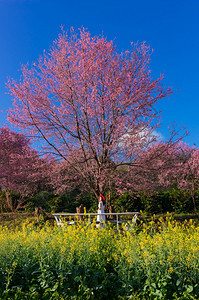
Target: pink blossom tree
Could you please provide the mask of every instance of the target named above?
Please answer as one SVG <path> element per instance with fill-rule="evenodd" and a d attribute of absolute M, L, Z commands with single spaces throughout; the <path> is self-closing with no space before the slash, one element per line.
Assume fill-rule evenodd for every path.
<path fill-rule="evenodd" d="M 47 165 L 44 159 L 40 159 L 37 152 L 30 147 L 30 142 L 25 136 L 20 133 L 13 132 L 8 127 L 0 128 L 0 189 L 5 193 L 6 199 L 6 207 L 13 212 L 19 210 L 27 199 L 27 196 L 37 191 L 38 187 L 44 184 L 45 174 L 47 169 Z M 15 204 L 11 196 L 11 192 L 19 193 L 20 197 Z"/>
<path fill-rule="evenodd" d="M 64 32 L 60 35 L 48 53 L 44 52 L 43 56 L 29 68 L 26 66 L 22 68 L 23 77 L 19 83 L 13 80 L 9 81 L 8 85 L 13 98 L 13 106 L 10 110 L 8 118 L 13 123 L 35 138 L 42 139 L 44 150 L 52 153 L 65 162 L 70 173 L 78 174 L 88 188 L 97 196 L 105 191 L 107 176 L 116 174 L 115 171 L 123 165 L 134 165 L 134 160 L 153 141 L 152 134 L 154 129 L 158 126 L 159 114 L 154 108 L 157 101 L 170 95 L 172 89 L 162 87 L 163 76 L 157 79 L 152 78 L 150 68 L 150 60 L 151 52 L 149 47 L 145 43 L 139 44 L 131 44 L 131 49 L 123 53 L 119 53 L 113 43 L 102 36 L 91 37 L 90 33 L 83 28 L 78 35 L 74 31 L 69 35 Z"/>
<path fill-rule="evenodd" d="M 177 146 L 171 155 L 173 156 L 171 165 L 167 167 L 167 169 L 159 175 L 161 182 L 167 185 L 171 184 L 173 180 L 176 182 L 178 187 L 187 191 L 191 194 L 193 205 L 194 211 L 197 211 L 195 196 L 196 190 L 199 190 L 199 149 L 190 146 L 186 144 L 181 142 Z"/>
<path fill-rule="evenodd" d="M 191 148 L 190 155 L 190 157 L 185 162 L 182 167 L 182 179 L 180 183 L 179 184 L 182 188 L 191 192 L 192 199 L 195 212 L 196 210 L 197 212 L 196 200 L 195 198 L 196 190 L 199 190 L 199 149 L 195 149 Z"/>
<path fill-rule="evenodd" d="M 176 155 L 176 148 L 177 142 L 166 141 L 168 142 L 159 141 L 159 142 L 154 143 L 144 151 L 138 156 L 137 156 L 133 162 L 133 165 L 124 165 L 119 168 L 117 175 L 117 180 L 115 180 L 116 187 L 119 193 L 128 192 L 137 192 L 142 190 L 149 191 L 159 190 L 161 186 L 164 187 L 168 184 L 171 184 L 171 178 L 169 178 L 170 171 L 174 169 L 179 162 Z"/>
<path fill-rule="evenodd" d="M 133 188 L 139 190 L 139 188 L 147 190 L 155 190 L 164 189 L 175 185 L 177 188 L 186 190 L 191 194 L 193 205 L 194 211 L 197 210 L 195 198 L 195 194 L 199 187 L 199 150 L 184 143 L 180 141 L 169 144 L 164 142 L 160 142 L 153 145 L 146 150 L 137 162 L 137 167 L 131 168 L 126 173 L 129 189 Z M 125 178 L 123 175 L 123 181 Z"/>

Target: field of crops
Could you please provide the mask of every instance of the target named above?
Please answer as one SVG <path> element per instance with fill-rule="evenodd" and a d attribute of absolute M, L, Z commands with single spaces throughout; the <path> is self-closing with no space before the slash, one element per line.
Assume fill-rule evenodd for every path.
<path fill-rule="evenodd" d="M 141 224 L 134 228 L 116 233 L 114 228 L 103 228 L 97 229 L 94 223 L 90 228 L 86 225 L 79 224 L 76 228 L 72 226 L 61 227 L 46 225 L 41 228 L 26 224 L 19 230 L 10 230 L 3 227 L 0 231 L 0 299 L 135 299 L 199 299 L 199 227 L 189 222 L 179 224 L 167 218 L 166 222 L 160 219 L 158 223 L 151 221 L 149 225 Z"/>

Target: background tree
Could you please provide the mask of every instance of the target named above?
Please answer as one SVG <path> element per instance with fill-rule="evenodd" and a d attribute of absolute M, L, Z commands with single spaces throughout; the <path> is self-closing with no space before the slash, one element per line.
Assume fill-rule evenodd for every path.
<path fill-rule="evenodd" d="M 165 186 L 171 185 L 174 181 L 179 189 L 183 189 L 191 194 L 194 211 L 197 211 L 195 196 L 196 192 L 199 187 L 199 149 L 190 146 L 184 143 L 180 142 L 174 147 L 172 152 L 167 155 L 169 158 L 171 163 L 167 167 L 164 172 L 159 173 L 159 177 L 161 182 Z"/>
<path fill-rule="evenodd" d="M 140 159 L 142 163 L 138 163 L 138 166 L 143 166 L 139 172 L 140 167 L 132 169 L 130 174 L 129 172 L 128 176 L 133 176 L 137 178 L 139 189 L 139 180 L 142 181 L 142 189 L 157 191 L 162 191 L 168 188 L 173 188 L 182 190 L 186 191 L 191 195 L 194 211 L 197 211 L 195 196 L 196 192 L 199 187 L 199 150 L 184 143 L 180 141 L 173 144 L 168 144 L 164 142 L 154 144 L 154 145 L 147 149 Z M 137 170 L 137 174 L 135 173 Z"/>
<path fill-rule="evenodd" d="M 44 159 L 40 159 L 37 152 L 30 147 L 30 141 L 25 136 L 20 133 L 13 132 L 8 127 L 0 128 L 0 188 L 5 194 L 6 198 L 5 203 L 8 210 L 15 211 L 19 210 L 23 205 L 27 199 L 27 196 L 37 191 L 41 186 L 45 184 L 46 173 L 47 169 L 47 164 Z M 16 202 L 11 196 L 11 192 L 16 192 L 19 196 L 15 198 Z"/>
<path fill-rule="evenodd" d="M 47 147 L 43 150 L 52 152 L 67 163 L 68 168 L 75 174 L 79 174 L 85 185 L 97 196 L 105 191 L 107 174 L 114 176 L 116 170 L 123 165 L 133 165 L 135 159 L 154 141 L 152 132 L 158 126 L 159 114 L 153 109 L 158 100 L 170 95 L 171 89 L 163 88 L 161 84 L 163 76 L 154 80 L 151 76 L 149 67 L 151 52 L 149 47 L 145 43 L 139 44 L 132 44 L 130 50 L 123 53 L 119 53 L 113 43 L 102 36 L 91 37 L 86 30 L 82 29 L 79 36 L 72 32 L 69 37 L 64 31 L 55 42 L 49 53 L 45 53 L 31 68 L 22 67 L 23 79 L 18 83 L 13 80 L 8 83 L 13 99 L 13 107 L 9 113 L 9 120 L 33 136 L 44 140 Z"/>
<path fill-rule="evenodd" d="M 199 149 L 194 149 L 190 147 L 190 154 L 188 158 L 182 166 L 182 179 L 183 180 L 179 181 L 179 185 L 184 189 L 191 192 L 192 199 L 195 213 L 197 210 L 196 200 L 195 198 L 197 189 L 198 191 L 199 189 Z M 184 153 L 184 148 L 183 150 L 183 155 Z"/>

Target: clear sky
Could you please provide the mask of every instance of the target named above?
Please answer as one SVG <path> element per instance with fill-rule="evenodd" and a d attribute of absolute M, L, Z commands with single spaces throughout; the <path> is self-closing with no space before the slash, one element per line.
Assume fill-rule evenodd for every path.
<path fill-rule="evenodd" d="M 108 40 L 114 39 L 120 51 L 130 49 L 130 42 L 145 41 L 154 49 L 151 62 L 152 76 L 157 78 L 161 73 L 165 73 L 164 86 L 170 86 L 176 91 L 169 99 L 161 100 L 157 106 L 162 112 L 162 124 L 158 131 L 166 138 L 169 136 L 167 127 L 173 122 L 186 127 L 189 131 L 189 136 L 184 140 L 191 145 L 195 143 L 199 147 L 199 0 L 73 0 L 0 0 L 0 126 L 6 125 L 6 111 L 11 105 L 11 98 L 5 86 L 9 76 L 17 80 L 20 76 L 21 64 L 35 61 L 42 54 L 44 49 L 48 49 L 61 31 L 60 26 L 63 25 L 65 30 L 71 27 L 78 28 L 82 26 L 88 28 L 92 35 L 104 34 Z"/>

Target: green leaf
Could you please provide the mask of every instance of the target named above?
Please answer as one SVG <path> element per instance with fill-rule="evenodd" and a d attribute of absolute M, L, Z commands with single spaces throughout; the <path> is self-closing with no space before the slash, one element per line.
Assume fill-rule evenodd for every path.
<path fill-rule="evenodd" d="M 164 286 L 164 288 L 167 284 L 167 282 L 165 280 L 163 283 L 162 281 L 162 286 Z"/>
<path fill-rule="evenodd" d="M 156 289 L 156 285 L 157 284 L 153 283 L 150 285 Z"/>
<path fill-rule="evenodd" d="M 190 293 L 193 291 L 193 286 L 189 285 L 187 288 L 187 292 Z"/>
<path fill-rule="evenodd" d="M 54 286 L 52 287 L 51 291 L 56 291 L 59 285 L 59 282 L 56 282 Z"/>
<path fill-rule="evenodd" d="M 176 282 L 176 286 L 179 286 L 181 282 L 179 278 Z"/>

